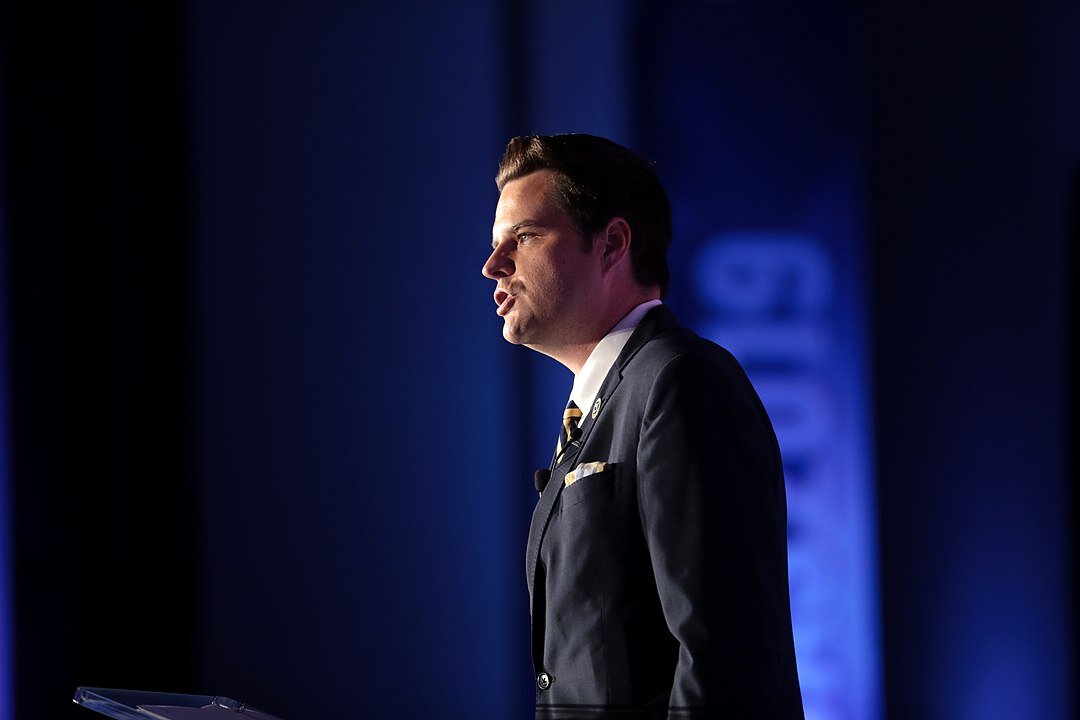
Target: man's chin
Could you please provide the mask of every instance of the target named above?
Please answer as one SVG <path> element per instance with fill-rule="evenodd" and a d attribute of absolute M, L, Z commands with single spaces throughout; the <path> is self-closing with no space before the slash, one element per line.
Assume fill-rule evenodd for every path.
<path fill-rule="evenodd" d="M 502 333 L 503 336 L 506 341 L 512 344 L 519 345 L 523 345 L 526 341 L 522 334 L 508 322 L 504 322 Z"/>

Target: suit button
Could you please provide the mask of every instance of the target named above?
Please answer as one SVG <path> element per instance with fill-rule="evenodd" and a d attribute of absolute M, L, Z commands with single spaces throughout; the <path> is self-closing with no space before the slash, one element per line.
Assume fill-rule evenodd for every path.
<path fill-rule="evenodd" d="M 551 685 L 554 680 L 554 678 L 546 672 L 541 672 L 537 677 L 537 685 L 540 690 L 545 690 Z"/>

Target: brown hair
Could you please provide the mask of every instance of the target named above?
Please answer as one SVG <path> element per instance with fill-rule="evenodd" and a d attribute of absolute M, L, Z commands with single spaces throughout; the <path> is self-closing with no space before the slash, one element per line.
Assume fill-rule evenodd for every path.
<path fill-rule="evenodd" d="M 512 138 L 507 146 L 496 177 L 496 184 L 500 192 L 508 182 L 542 169 L 555 171 L 551 200 L 569 215 L 575 226 L 590 245 L 594 236 L 614 217 L 624 218 L 631 230 L 630 256 L 634 279 L 642 287 L 659 286 L 662 297 L 668 292 L 669 272 L 666 255 L 671 241 L 671 211 L 667 196 L 650 161 L 630 150 L 607 139 L 585 134 L 562 134 L 550 136 L 531 135 Z"/>

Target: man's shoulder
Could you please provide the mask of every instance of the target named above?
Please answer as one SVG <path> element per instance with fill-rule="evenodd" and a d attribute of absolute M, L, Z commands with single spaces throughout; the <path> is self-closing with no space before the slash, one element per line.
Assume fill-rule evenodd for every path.
<path fill-rule="evenodd" d="M 711 368 L 720 372 L 736 371 L 742 373 L 739 363 L 727 349 L 708 339 L 701 337 L 689 329 L 681 327 L 674 327 L 662 331 L 647 340 L 625 368 L 625 372 L 646 373 L 656 373 L 668 366 L 680 368 Z"/>
<path fill-rule="evenodd" d="M 724 415 L 745 423 L 758 419 L 771 432 L 763 405 L 747 374 L 737 359 L 724 347 L 685 328 L 678 327 L 663 330 L 646 341 L 624 369 L 623 382 L 629 387 L 628 398 L 635 398 L 644 408 L 655 403 L 670 410 L 673 403 L 687 412 L 696 412 L 706 407 L 711 419 Z"/>
<path fill-rule="evenodd" d="M 692 330 L 683 326 L 666 306 L 659 306 L 650 311 L 639 326 L 640 333 L 633 336 L 619 361 L 619 371 L 624 381 L 628 380 L 638 392 L 651 393 L 655 383 L 660 380 L 682 384 L 704 384 L 711 388 L 734 387 L 749 389 L 750 385 L 742 366 L 730 352 L 712 340 L 701 337 Z"/>

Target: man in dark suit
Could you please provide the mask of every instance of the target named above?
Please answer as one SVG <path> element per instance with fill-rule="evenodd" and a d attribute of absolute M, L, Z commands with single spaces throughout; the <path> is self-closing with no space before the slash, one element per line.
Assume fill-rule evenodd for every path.
<path fill-rule="evenodd" d="M 576 374 L 551 469 L 536 473 L 541 495 L 533 516 L 526 559 L 532 618 L 532 654 L 536 672 L 538 717 L 672 717 L 803 718 L 792 636 L 787 575 L 785 489 L 778 446 L 767 413 L 737 361 L 722 348 L 681 327 L 660 300 L 667 290 L 671 224 L 669 203 L 649 161 L 612 142 L 588 135 L 514 138 L 505 153 L 496 182 L 501 192 L 493 229 L 492 252 L 482 271 L 497 283 L 494 295 L 506 339 L 551 356 Z"/>

